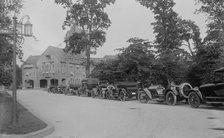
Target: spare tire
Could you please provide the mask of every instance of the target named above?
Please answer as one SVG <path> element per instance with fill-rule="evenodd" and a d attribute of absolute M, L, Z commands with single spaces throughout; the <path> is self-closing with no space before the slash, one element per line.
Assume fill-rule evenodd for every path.
<path fill-rule="evenodd" d="M 184 98 L 188 98 L 190 90 L 192 89 L 192 86 L 188 83 L 183 83 L 178 87 L 180 88 L 180 92 Z"/>

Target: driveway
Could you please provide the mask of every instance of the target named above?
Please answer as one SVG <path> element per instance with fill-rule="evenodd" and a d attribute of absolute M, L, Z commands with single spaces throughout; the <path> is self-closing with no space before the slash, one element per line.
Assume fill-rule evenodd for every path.
<path fill-rule="evenodd" d="M 52 94 L 39 90 L 22 90 L 18 92 L 18 98 L 25 106 L 36 114 L 36 115 L 41 117 L 48 121 L 55 126 L 55 132 L 54 132 L 46 138 L 219 138 L 224 137 L 224 108 L 216 109 L 206 106 L 196 109 L 191 108 L 183 103 L 175 106 L 169 106 L 165 104 L 159 104 L 155 103 L 147 104 L 142 104 L 137 101 L 130 101 L 122 102 L 114 100 L 110 100 L 96 99 L 88 97 L 69 96 L 57 94 Z"/>

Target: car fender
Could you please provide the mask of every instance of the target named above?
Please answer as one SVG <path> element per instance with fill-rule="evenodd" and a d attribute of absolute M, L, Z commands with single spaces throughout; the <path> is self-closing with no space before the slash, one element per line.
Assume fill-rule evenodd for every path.
<path fill-rule="evenodd" d="M 149 90 L 146 88 L 144 88 L 143 91 L 148 95 L 149 99 L 152 99 L 152 95 L 150 91 L 151 90 Z"/>
<path fill-rule="evenodd" d="M 195 92 L 199 95 L 199 96 L 202 101 L 203 99 L 203 98 L 202 94 L 198 88 L 196 88 L 198 87 L 194 88 L 188 93 Z"/>
<path fill-rule="evenodd" d="M 121 88 L 119 91 L 119 94 L 122 90 L 126 96 L 127 93 L 127 90 L 125 88 Z"/>
<path fill-rule="evenodd" d="M 168 95 L 166 94 L 170 91 L 172 91 L 176 97 L 178 94 L 178 92 L 174 89 L 168 89 L 165 91 L 165 95 Z"/>
<path fill-rule="evenodd" d="M 115 86 L 111 85 L 108 85 L 107 87 L 107 91 L 108 90 L 116 89 Z"/>

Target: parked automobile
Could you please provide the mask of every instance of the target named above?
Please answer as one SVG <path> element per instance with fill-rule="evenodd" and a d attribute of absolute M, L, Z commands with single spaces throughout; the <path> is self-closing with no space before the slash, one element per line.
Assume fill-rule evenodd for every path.
<path fill-rule="evenodd" d="M 57 89 L 57 93 L 60 94 L 67 94 L 68 93 L 67 86 L 63 84 L 59 85 L 58 85 Z"/>
<path fill-rule="evenodd" d="M 83 96 L 87 96 L 89 97 L 93 95 L 93 92 L 94 94 L 97 90 L 97 88 L 99 80 L 98 78 L 85 78 L 87 79 L 83 79 L 81 83 L 82 83 L 80 89 L 79 87 L 79 91 L 78 92 Z"/>
<path fill-rule="evenodd" d="M 58 89 L 56 85 L 50 85 L 48 88 L 48 92 L 51 93 L 57 93 Z"/>
<path fill-rule="evenodd" d="M 155 86 L 144 87 L 139 89 L 139 93 L 138 98 L 141 103 L 146 103 L 150 101 L 148 100 L 154 100 L 160 102 L 166 101 L 165 100 L 165 88 L 161 85 L 153 85 Z"/>
<path fill-rule="evenodd" d="M 188 98 L 188 102 L 190 106 L 194 108 L 198 108 L 201 104 L 210 104 L 214 106 L 217 106 L 224 105 L 224 77 L 223 79 L 224 71 L 224 67 L 221 68 L 214 71 L 215 77 L 215 78 L 213 82 L 214 83 L 204 84 L 199 87 L 196 87 L 191 90 Z"/>
<path fill-rule="evenodd" d="M 108 80 L 100 80 L 98 83 L 97 91 L 94 91 L 93 95 L 91 96 L 94 97 L 99 97 L 104 99 L 105 97 L 105 95 L 107 87 L 109 84 Z"/>
<path fill-rule="evenodd" d="M 135 82 L 130 80 L 126 80 L 125 77 L 128 74 L 126 74 L 122 72 L 114 72 L 114 76 L 116 76 L 113 84 L 108 86 L 107 87 L 106 91 L 105 96 L 107 99 L 118 99 L 122 101 L 124 101 L 128 99 L 130 99 L 134 97 L 136 100 L 138 97 L 138 82 Z"/>
<path fill-rule="evenodd" d="M 78 95 L 79 97 L 80 93 L 78 92 L 78 88 L 79 89 L 81 85 L 79 84 L 70 84 L 69 87 L 69 93 L 74 95 Z"/>
<path fill-rule="evenodd" d="M 169 105 L 175 105 L 177 101 L 187 100 L 190 89 L 192 89 L 192 86 L 188 83 L 183 83 L 179 85 L 175 85 L 171 83 L 168 88 L 166 88 L 161 85 L 153 85 L 148 87 L 144 87 L 139 89 L 139 96 L 138 98 L 141 103 L 146 103 L 150 101 L 148 100 L 154 100 L 158 102 L 165 102 Z"/>

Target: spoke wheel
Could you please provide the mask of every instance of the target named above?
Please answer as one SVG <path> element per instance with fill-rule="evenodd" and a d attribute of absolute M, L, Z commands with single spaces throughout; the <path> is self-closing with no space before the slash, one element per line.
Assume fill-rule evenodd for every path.
<path fill-rule="evenodd" d="M 125 101 L 126 100 L 125 91 L 126 90 L 121 90 L 119 96 L 120 101 Z"/>
<path fill-rule="evenodd" d="M 176 104 L 177 98 L 175 94 L 171 91 L 169 91 L 168 93 L 167 91 L 166 98 L 166 103 L 169 105 L 175 105 Z"/>
<path fill-rule="evenodd" d="M 106 91 L 106 95 L 105 93 L 106 97 L 106 99 L 110 99 L 109 100 L 111 99 L 110 92 L 108 91 Z"/>
<path fill-rule="evenodd" d="M 140 92 L 139 95 L 139 101 L 142 103 L 146 103 L 150 100 L 149 99 L 146 93 L 144 92 Z"/>
<path fill-rule="evenodd" d="M 94 98 L 96 97 L 95 93 L 92 89 L 91 93 L 91 97 Z"/>
<path fill-rule="evenodd" d="M 190 106 L 194 108 L 198 108 L 200 105 L 200 98 L 196 92 L 191 92 L 189 95 L 188 102 Z"/>

